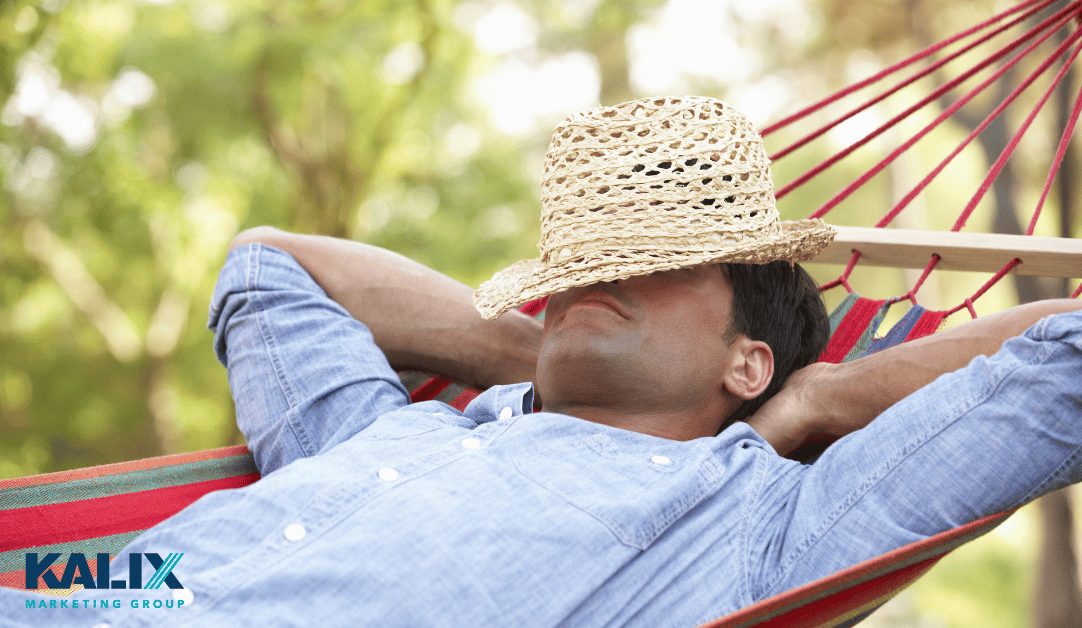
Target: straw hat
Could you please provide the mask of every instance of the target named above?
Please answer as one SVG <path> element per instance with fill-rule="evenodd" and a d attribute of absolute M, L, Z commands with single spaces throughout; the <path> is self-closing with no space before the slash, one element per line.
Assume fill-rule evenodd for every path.
<path fill-rule="evenodd" d="M 766 263 L 777 260 L 800 261 L 812 258 L 831 241 L 836 230 L 819 220 L 779 222 L 768 161 L 761 138 L 747 119 L 729 105 L 713 98 L 649 98 L 573 114 L 555 128 L 544 165 L 542 188 L 542 229 L 539 259 L 521 261 L 495 274 L 474 293 L 474 304 L 483 317 L 491 319 L 521 303 L 574 287 L 713 262 Z"/>

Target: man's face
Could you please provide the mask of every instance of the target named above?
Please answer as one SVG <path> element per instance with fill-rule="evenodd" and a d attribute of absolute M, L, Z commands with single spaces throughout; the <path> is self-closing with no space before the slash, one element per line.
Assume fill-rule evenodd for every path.
<path fill-rule="evenodd" d="M 699 417 L 692 420 L 706 423 L 703 431 L 716 430 L 726 414 L 722 378 L 730 344 L 725 335 L 731 317 L 732 288 L 720 265 L 709 264 L 572 289 L 551 296 L 547 306 L 536 382 L 546 410 L 561 412 L 576 408 L 604 408 L 609 410 Z M 673 426 L 682 431 L 691 426 Z"/>

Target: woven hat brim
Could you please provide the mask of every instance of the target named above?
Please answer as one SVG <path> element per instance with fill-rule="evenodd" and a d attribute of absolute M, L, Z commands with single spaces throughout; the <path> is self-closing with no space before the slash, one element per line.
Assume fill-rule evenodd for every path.
<path fill-rule="evenodd" d="M 762 264 L 782 260 L 793 262 L 807 261 L 817 255 L 833 240 L 836 230 L 819 219 L 807 219 L 798 221 L 782 221 L 777 232 L 769 237 L 759 237 L 753 240 L 711 250 L 674 251 L 671 247 L 665 247 L 663 254 L 655 254 L 649 248 L 633 251 L 617 249 L 610 251 L 600 250 L 578 267 L 569 269 L 566 265 L 547 266 L 540 259 L 522 260 L 498 272 L 474 292 L 474 305 L 484 318 L 493 319 L 520 304 L 572 288 L 708 263 L 739 263 Z"/>

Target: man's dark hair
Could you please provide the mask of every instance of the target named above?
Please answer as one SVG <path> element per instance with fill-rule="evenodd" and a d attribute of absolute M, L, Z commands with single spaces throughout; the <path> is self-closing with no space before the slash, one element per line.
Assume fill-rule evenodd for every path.
<path fill-rule="evenodd" d="M 741 333 L 751 339 L 766 342 L 772 350 L 774 359 L 774 372 L 772 380 L 762 394 L 756 398 L 744 401 L 723 424 L 723 428 L 738 420 L 743 420 L 749 417 L 779 391 L 786 379 L 795 371 L 816 361 L 825 348 L 829 339 L 829 319 L 815 283 L 805 270 L 798 265 L 783 261 L 777 261 L 766 264 L 722 264 L 733 289 L 732 318 L 726 336 L 732 338 Z"/>

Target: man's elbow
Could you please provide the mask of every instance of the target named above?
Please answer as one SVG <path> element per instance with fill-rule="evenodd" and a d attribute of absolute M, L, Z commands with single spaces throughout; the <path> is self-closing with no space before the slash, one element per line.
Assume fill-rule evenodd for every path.
<path fill-rule="evenodd" d="M 243 230 L 232 239 L 228 247 L 227 253 L 240 246 L 253 243 L 273 244 L 272 240 L 276 239 L 286 232 L 271 226 L 258 226 Z"/>

